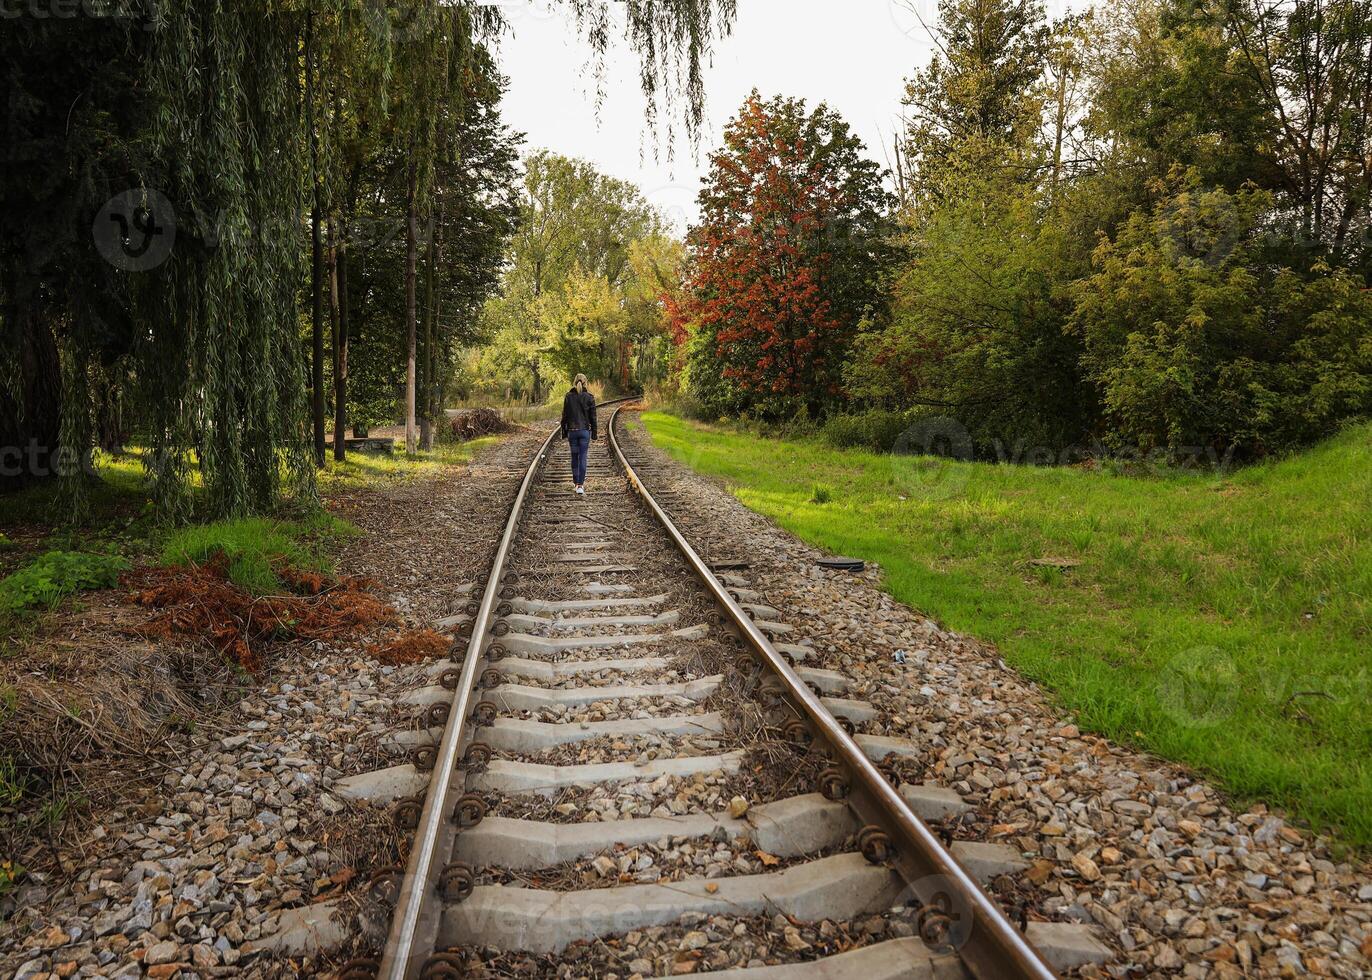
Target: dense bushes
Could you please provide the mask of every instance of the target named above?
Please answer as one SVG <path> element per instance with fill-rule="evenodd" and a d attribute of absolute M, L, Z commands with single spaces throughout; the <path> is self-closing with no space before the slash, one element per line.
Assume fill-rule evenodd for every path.
<path fill-rule="evenodd" d="M 989 451 L 995 442 L 1060 447 L 1080 439 L 1094 414 L 1095 396 L 1078 369 L 1081 340 L 1062 329 L 1071 306 L 1061 284 L 1087 268 L 1088 248 L 1064 248 L 1059 212 L 1046 209 L 1036 189 L 1002 179 L 966 178 L 965 194 L 930 212 L 919 228 L 910 230 L 914 259 L 899 272 L 892 290 L 890 325 L 860 337 L 844 373 L 852 397 L 885 405 L 923 405 L 955 419 L 981 449 Z"/>
<path fill-rule="evenodd" d="M 914 420 L 915 412 L 907 410 L 868 409 L 864 411 L 834 416 L 827 420 L 820 431 L 820 436 L 827 443 L 838 448 L 863 448 L 875 451 L 887 451 L 892 449 Z"/>
<path fill-rule="evenodd" d="M 1082 367 L 1101 393 L 1110 442 L 1120 446 L 1233 448 L 1246 458 L 1292 448 L 1332 434 L 1342 420 L 1372 413 L 1372 298 L 1357 275 L 1318 264 L 1303 273 L 1273 262 L 1268 228 L 1273 208 L 1272 195 L 1247 187 L 1236 193 L 1198 187 L 1193 178 L 1162 199 L 1151 213 L 1134 213 L 1114 240 L 1103 241 L 1095 253 L 1096 273 L 1075 285 L 1076 307 L 1070 326 L 1086 343 Z"/>
<path fill-rule="evenodd" d="M 881 249 L 812 249 L 799 279 L 755 276 L 751 260 L 687 284 L 697 310 L 726 311 L 730 332 L 705 316 L 684 324 L 685 388 L 708 412 L 781 424 L 802 414 L 809 429 L 825 415 L 823 439 L 887 450 L 920 418 L 987 458 L 1056 460 L 1106 451 L 1251 460 L 1308 444 L 1372 412 L 1372 206 L 1372 133 L 1364 117 L 1372 92 L 1372 6 L 1365 4 L 1200 5 L 1186 0 L 1146 0 L 1048 24 L 1038 0 L 941 0 L 935 58 L 906 85 L 909 116 L 896 183 L 901 198 Z M 879 272 L 861 265 L 869 301 L 849 304 L 851 331 L 829 336 L 830 308 L 814 303 L 814 284 L 847 272 L 856 255 L 885 262 Z M 808 213 L 813 195 L 796 193 L 791 208 L 741 198 L 745 218 L 788 239 L 787 212 Z M 731 314 L 751 310 L 750 346 L 738 344 Z M 693 242 L 691 262 L 708 258 L 701 236 L 716 230 L 708 220 Z M 835 357 L 843 361 L 840 382 L 831 384 Z"/>

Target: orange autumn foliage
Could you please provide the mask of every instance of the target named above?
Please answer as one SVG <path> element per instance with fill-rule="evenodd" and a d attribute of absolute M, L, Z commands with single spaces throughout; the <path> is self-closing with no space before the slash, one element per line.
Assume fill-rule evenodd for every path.
<path fill-rule="evenodd" d="M 368 648 L 368 655 L 385 664 L 398 666 L 426 661 L 442 655 L 448 650 L 451 644 L 451 638 L 430 630 L 419 630 L 406 633 L 387 644 L 376 644 Z"/>
<path fill-rule="evenodd" d="M 318 573 L 284 567 L 275 571 L 291 590 L 290 594 L 256 597 L 229 581 L 222 558 L 200 566 L 144 568 L 124 574 L 120 583 L 131 590 L 129 602 L 160 612 L 136 629 L 139 634 L 151 638 L 181 637 L 205 640 L 248 672 L 261 673 L 265 651 L 278 642 L 342 639 L 377 626 L 398 626 L 400 619 L 394 608 L 371 593 L 372 583 L 362 578 L 331 579 Z"/>

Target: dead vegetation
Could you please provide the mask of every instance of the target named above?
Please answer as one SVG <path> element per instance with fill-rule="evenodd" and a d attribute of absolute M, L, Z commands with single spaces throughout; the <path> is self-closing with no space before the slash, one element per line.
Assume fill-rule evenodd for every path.
<path fill-rule="evenodd" d="M 504 418 L 497 411 L 487 408 L 478 408 L 461 412 L 449 419 L 446 434 L 449 441 L 456 442 L 463 442 L 489 435 L 500 434 L 515 431 L 518 427 Z"/>
<path fill-rule="evenodd" d="M 453 642 L 450 637 L 426 629 L 407 632 L 387 643 L 373 645 L 368 648 L 368 655 L 384 664 L 396 666 L 418 663 L 436 658 L 446 653 Z"/>
<path fill-rule="evenodd" d="M 16 655 L 0 660 L 0 689 L 4 694 L 0 723 L 0 849 L 29 869 L 43 862 L 45 844 L 56 854 L 59 835 L 78 828 L 63 822 L 84 804 L 111 798 L 144 777 L 165 775 L 181 744 L 193 730 L 193 720 L 237 696 L 238 673 L 212 649 L 193 643 L 154 643 L 129 640 L 142 614 L 123 605 L 117 593 L 95 594 L 83 610 L 54 615 Z"/>
<path fill-rule="evenodd" d="M 275 570 L 289 592 L 257 597 L 229 581 L 223 560 L 203 565 L 137 568 L 121 577 L 122 589 L 89 593 L 82 609 L 52 615 L 22 641 L 17 654 L 0 661 L 0 843 L 4 854 L 31 869 L 59 851 L 59 837 L 81 832 L 84 821 L 67 819 L 96 803 L 112 802 L 128 788 L 174 771 L 180 748 L 205 727 L 205 719 L 241 696 L 249 675 L 262 676 L 291 645 L 312 641 L 354 642 L 370 636 L 375 641 L 367 650 L 385 663 L 415 663 L 447 651 L 448 639 L 430 631 L 404 631 L 397 610 L 373 593 L 374 584 L 363 578 L 339 579 L 282 566 Z"/>
<path fill-rule="evenodd" d="M 281 568 L 276 572 L 293 592 L 281 595 L 255 597 L 229 581 L 222 557 L 204 565 L 141 569 L 124 575 L 123 584 L 132 589 L 131 602 L 159 612 L 134 631 L 145 638 L 183 637 L 206 641 L 237 665 L 255 675 L 263 673 L 265 651 L 273 644 L 292 641 L 333 640 L 386 625 L 398 625 L 400 621 L 395 609 L 372 593 L 373 583 L 361 578 L 332 579 L 317 573 Z"/>

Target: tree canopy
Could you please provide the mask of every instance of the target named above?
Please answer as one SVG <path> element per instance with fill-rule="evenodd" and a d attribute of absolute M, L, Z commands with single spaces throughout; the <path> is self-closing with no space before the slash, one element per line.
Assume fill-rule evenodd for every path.
<path fill-rule="evenodd" d="M 1349 0 L 1134 0 L 1049 21 L 1038 0 L 940 0 L 931 62 L 913 72 L 905 88 L 906 126 L 896 159 L 896 203 L 863 219 L 883 248 L 804 247 L 823 224 L 809 165 L 794 168 L 805 180 L 785 179 L 800 156 L 786 100 L 752 101 L 726 133 L 700 197 L 702 220 L 692 232 L 686 303 L 676 317 L 685 392 L 710 413 L 789 418 L 800 389 L 826 397 L 806 413 L 860 412 L 883 449 L 911 425 L 956 432 L 977 451 L 997 458 L 1059 458 L 1072 447 L 1094 451 L 1216 452 L 1249 459 L 1307 444 L 1372 411 L 1368 316 L 1372 7 Z M 848 301 L 831 300 L 828 289 L 846 281 Z"/>
<path fill-rule="evenodd" d="M 433 411 L 430 395 L 443 374 L 438 357 L 473 329 L 472 313 L 495 283 L 493 259 L 513 215 L 501 192 L 513 152 L 496 119 L 500 82 L 483 43 L 503 28 L 499 6 L 470 0 L 400 0 L 384 4 L 337 2 L 280 8 L 178 1 L 122 4 L 113 16 L 7 18 L 0 45 L 7 85 L 0 195 L 14 218 L 0 234 L 0 332 L 11 351 L 0 387 L 0 440 L 24 459 L 0 476 L 6 488 L 61 474 L 68 517 L 79 518 L 90 452 L 97 438 L 113 447 L 132 434 L 143 444 L 152 497 L 164 517 L 185 517 L 196 497 L 207 513 L 232 514 L 269 509 L 284 498 L 312 498 L 314 463 L 322 459 L 326 377 L 332 373 L 339 429 L 346 415 L 347 313 L 356 313 L 358 380 L 384 383 L 367 356 L 403 335 L 411 414 Z M 635 0 L 617 20 L 608 0 L 564 0 L 600 59 L 620 29 L 640 60 L 650 128 L 672 134 L 661 110 L 681 108 L 688 133 L 696 133 L 703 111 L 702 65 L 734 17 L 734 0 Z M 350 242 L 358 215 L 393 221 L 398 198 L 404 203 L 398 290 L 393 237 L 383 233 L 372 247 Z"/>
<path fill-rule="evenodd" d="M 500 295 L 489 301 L 483 314 L 485 349 L 473 353 L 469 373 L 473 390 L 542 402 L 556 383 L 566 383 L 578 372 L 629 390 L 639 380 L 640 366 L 658 364 L 657 346 L 664 330 L 659 294 L 675 285 L 680 248 L 670 240 L 665 219 L 632 184 L 600 173 L 591 164 L 540 149 L 525 158 L 517 231 L 510 244 Z"/>
<path fill-rule="evenodd" d="M 712 156 L 710 171 L 700 195 L 701 220 L 690 236 L 690 261 L 683 315 L 695 331 L 689 370 L 707 401 L 722 410 L 752 409 L 773 416 L 805 411 L 817 415 L 839 398 L 841 366 L 862 320 L 876 315 L 886 243 L 882 224 L 888 205 L 877 165 L 863 156 L 863 145 L 837 113 L 822 104 L 808 111 L 803 101 L 779 97 L 764 101 L 755 90 L 724 131 L 724 147 Z"/>

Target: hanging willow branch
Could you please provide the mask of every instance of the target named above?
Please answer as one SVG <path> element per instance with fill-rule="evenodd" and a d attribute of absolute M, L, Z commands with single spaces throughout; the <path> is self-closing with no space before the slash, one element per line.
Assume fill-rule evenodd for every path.
<path fill-rule="evenodd" d="M 727 37 L 736 18 L 737 0 L 566 0 L 562 0 L 575 14 L 583 34 L 595 50 L 598 72 L 603 66 L 603 58 L 620 28 L 640 58 L 640 85 L 646 101 L 645 119 L 654 138 L 660 136 L 660 105 L 669 109 L 682 103 L 688 136 L 695 142 L 704 119 L 705 97 L 703 73 L 716 38 Z M 667 131 L 669 153 L 673 134 L 670 125 Z"/>
<path fill-rule="evenodd" d="M 313 477 L 304 425 L 307 418 L 303 364 L 297 340 L 297 294 L 302 272 L 305 156 L 299 87 L 296 18 L 242 10 L 239 5 L 181 1 L 164 5 L 156 25 L 149 74 L 151 95 L 158 106 L 152 135 L 153 151 L 165 167 L 166 192 L 178 211 L 178 247 L 137 299 L 149 329 L 138 339 L 139 377 L 151 421 L 150 472 L 155 503 L 164 515 L 183 518 L 189 511 L 192 462 L 198 460 L 208 511 L 221 516 L 270 509 L 285 495 L 312 495 Z"/>
<path fill-rule="evenodd" d="M 737 0 L 558 0 L 573 16 L 594 53 L 597 74 L 603 78 L 604 57 L 619 34 L 626 38 L 640 59 L 640 85 L 646 101 L 645 119 L 654 138 L 660 135 L 661 110 L 682 106 L 688 135 L 694 140 L 703 124 L 705 104 L 704 71 L 716 39 L 728 36 L 736 17 Z M 390 80 L 394 51 L 426 35 L 452 11 L 462 9 L 469 18 L 473 34 L 479 40 L 488 40 L 507 26 L 496 3 L 461 0 L 358 0 L 370 25 L 383 27 L 383 76 Z"/>

